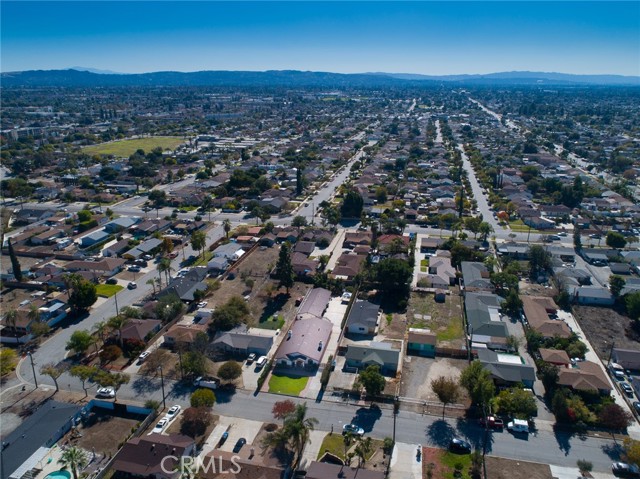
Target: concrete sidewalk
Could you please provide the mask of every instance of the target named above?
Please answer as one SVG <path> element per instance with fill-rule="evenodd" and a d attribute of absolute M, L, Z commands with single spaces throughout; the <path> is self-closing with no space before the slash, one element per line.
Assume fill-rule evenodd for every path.
<path fill-rule="evenodd" d="M 324 438 L 327 434 L 327 431 L 322 431 L 314 430 L 310 432 L 309 441 L 305 447 L 302 457 L 300 466 L 305 469 L 312 463 L 310 462 L 316 461 Z"/>
<path fill-rule="evenodd" d="M 418 462 L 416 453 L 418 446 L 417 444 L 396 443 L 395 445 L 391 462 L 389 478 L 392 479 L 422 479 L 422 453 L 420 462 Z"/>

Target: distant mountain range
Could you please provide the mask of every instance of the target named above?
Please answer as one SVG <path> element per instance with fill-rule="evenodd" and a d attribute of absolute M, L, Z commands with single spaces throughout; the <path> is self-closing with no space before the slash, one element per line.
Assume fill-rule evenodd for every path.
<path fill-rule="evenodd" d="M 558 73 L 530 72 L 506 72 L 489 74 L 432 76 L 419 74 L 383 73 L 343 74 L 336 73 L 287 70 L 275 71 L 240 71 L 158 72 L 135 74 L 124 74 L 79 67 L 65 70 L 39 70 L 1 73 L 0 82 L 3 87 L 35 87 L 58 86 L 67 87 L 122 86 L 280 86 L 301 87 L 305 86 L 326 88 L 347 87 L 360 87 L 441 85 L 514 86 L 518 85 L 575 86 L 597 85 L 624 86 L 640 86 L 640 77 L 613 75 L 577 75 Z"/>

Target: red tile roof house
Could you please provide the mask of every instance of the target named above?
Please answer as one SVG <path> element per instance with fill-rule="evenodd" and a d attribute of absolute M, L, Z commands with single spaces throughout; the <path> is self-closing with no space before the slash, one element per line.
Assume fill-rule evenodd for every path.
<path fill-rule="evenodd" d="M 180 475 L 178 460 L 172 458 L 165 459 L 168 455 L 177 458 L 194 455 L 195 451 L 195 444 L 192 438 L 179 434 L 163 435 L 154 433 L 129 440 L 118 453 L 114 459 L 112 468 L 116 473 L 116 477 L 140 477 L 158 479 L 177 479 Z"/>

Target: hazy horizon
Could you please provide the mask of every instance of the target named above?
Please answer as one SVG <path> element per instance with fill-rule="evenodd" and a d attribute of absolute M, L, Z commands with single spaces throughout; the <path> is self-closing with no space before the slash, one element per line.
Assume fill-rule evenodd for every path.
<path fill-rule="evenodd" d="M 324 2 L 86 2 L 80 1 L 60 2 L 2 1 L 0 71 L 5 72 L 32 70 L 70 69 L 74 66 L 123 73 L 219 70 L 245 71 L 290 70 L 354 73 L 382 72 L 433 75 L 487 74 L 498 72 L 527 71 L 595 75 L 640 76 L 640 2 Z"/>

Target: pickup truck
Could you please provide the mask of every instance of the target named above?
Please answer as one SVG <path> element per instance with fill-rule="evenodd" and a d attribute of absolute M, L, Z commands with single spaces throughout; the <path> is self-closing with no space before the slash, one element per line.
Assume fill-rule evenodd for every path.
<path fill-rule="evenodd" d="M 199 377 L 193 382 L 194 386 L 199 387 L 213 389 L 217 389 L 219 385 L 220 381 L 219 379 L 215 378 L 207 378 Z"/>

